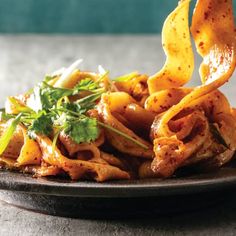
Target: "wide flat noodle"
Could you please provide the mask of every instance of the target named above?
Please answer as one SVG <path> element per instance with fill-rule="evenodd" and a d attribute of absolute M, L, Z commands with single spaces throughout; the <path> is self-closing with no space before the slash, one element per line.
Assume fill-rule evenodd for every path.
<path fill-rule="evenodd" d="M 19 157 L 17 159 L 17 166 L 28 165 L 40 165 L 41 161 L 42 155 L 41 151 L 37 142 L 32 139 L 31 140 L 27 134 L 27 131 L 25 127 L 21 126 L 20 125 L 23 134 L 24 136 L 24 144 L 21 149 Z"/>
<path fill-rule="evenodd" d="M 107 93 L 103 94 L 100 102 L 97 107 L 99 115 L 104 123 L 124 133 L 148 147 L 148 149 L 141 147 L 132 141 L 128 140 L 124 137 L 107 129 L 105 130 L 105 134 L 107 138 L 111 145 L 121 152 L 134 156 L 139 157 L 149 158 L 153 158 L 152 145 L 148 142 L 136 135 L 133 131 L 128 128 L 113 115 L 113 113 L 124 114 L 127 107 L 131 104 L 135 104 L 135 100 L 129 95 L 123 92 L 116 92 L 112 93 Z M 134 119 L 133 123 L 137 122 Z"/>
<path fill-rule="evenodd" d="M 136 76 L 130 80 L 126 81 L 115 81 L 113 82 L 118 91 L 122 91 L 127 93 L 131 95 L 140 105 L 142 105 L 146 102 L 145 101 L 149 95 L 148 87 L 147 83 L 148 77 L 147 75 L 138 75 Z"/>
<path fill-rule="evenodd" d="M 151 167 L 153 171 L 163 177 L 168 177 L 172 175 L 177 168 L 181 166 L 181 164 L 199 149 L 204 143 L 207 139 L 209 131 L 209 125 L 203 111 L 196 110 L 191 114 L 179 119 L 172 121 L 171 128 L 176 131 L 175 136 L 169 137 L 159 135 L 161 136 L 154 139 L 154 147 L 155 157 L 152 163 Z M 192 138 L 192 133 L 194 135 Z M 187 142 L 184 140 L 188 140 Z"/>
<path fill-rule="evenodd" d="M 236 61 L 235 48 L 236 46 L 234 20 L 232 8 L 232 0 L 226 0 L 222 1 L 220 0 L 199 0 L 193 16 L 193 23 L 191 27 L 196 45 L 198 50 L 204 58 L 201 68 L 201 72 L 202 82 L 207 82 L 196 88 L 176 105 L 167 111 L 160 122 L 160 132 L 165 136 L 171 136 L 175 134 L 169 130 L 168 125 L 169 120 L 170 120 L 182 110 L 190 105 L 192 101 L 211 92 L 221 86 L 229 80 L 235 69 Z M 199 41 L 204 39 L 204 48 Z M 224 18 L 223 23 L 217 18 Z"/>
<path fill-rule="evenodd" d="M 19 156 L 23 145 L 24 145 L 24 137 L 21 129 L 18 125 L 8 145 L 2 155 L 3 156 L 12 159 L 16 160 Z M 3 135 L 5 131 L 6 131 L 10 124 L 12 120 L 9 120 L 9 121 L 5 123 L 1 123 L 0 126 L 0 135 Z"/>
<path fill-rule="evenodd" d="M 236 148 L 235 119 L 232 114 L 228 101 L 216 89 L 228 81 L 235 69 L 235 39 L 234 24 L 232 8 L 232 1 L 208 0 L 209 1 L 198 0 L 196 8 L 193 17 L 192 31 L 194 31 L 194 38 L 198 52 L 203 56 L 203 62 L 201 66 L 200 72 L 203 84 L 195 89 L 184 97 L 180 102 L 169 109 L 160 119 L 156 121 L 154 145 L 155 157 L 151 165 L 152 170 L 162 176 L 167 177 L 173 174 L 176 169 L 180 166 L 197 151 L 201 153 L 204 149 L 202 141 L 206 143 L 210 130 L 207 126 L 207 122 L 213 122 L 219 129 L 228 148 L 233 152 Z M 215 151 L 214 146 L 215 140 L 212 140 L 212 145 L 207 149 L 216 155 L 225 151 L 221 149 L 219 142 Z M 217 155 L 218 163 L 226 163 L 223 159 L 224 155 Z M 186 111 L 192 112 L 189 120 L 187 116 L 183 116 Z M 199 119 L 195 121 L 196 115 L 193 113 L 199 110 Z M 226 161 L 230 160 L 233 155 L 227 155 Z M 194 129 L 186 136 L 186 131 L 191 130 L 190 126 Z M 223 24 L 217 18 L 224 18 Z M 179 119 L 182 114 L 183 118 Z"/>
<path fill-rule="evenodd" d="M 129 179 L 130 175 L 126 172 L 114 166 L 107 164 L 103 164 L 91 161 L 75 160 L 70 159 L 61 154 L 60 150 L 57 147 L 53 148 L 52 141 L 47 137 L 41 136 L 37 136 L 37 141 L 41 147 L 42 153 L 42 157 L 45 162 L 53 166 L 56 166 L 62 169 L 68 173 L 72 180 L 76 180 L 82 178 L 88 177 L 88 176 L 93 178 L 100 182 L 112 179 Z"/>
<path fill-rule="evenodd" d="M 11 139 L 9 144 L 4 152 L 0 157 L 0 163 L 7 168 L 24 170 L 24 166 L 29 165 L 40 165 L 42 156 L 41 151 L 37 142 L 32 139 L 28 138 L 26 127 L 22 125 L 18 125 L 15 132 Z M 4 132 L 9 126 L 9 122 L 0 125 L 0 133 Z"/>
<path fill-rule="evenodd" d="M 202 82 L 208 84 L 220 78 L 226 71 L 234 69 L 232 61 L 235 60 L 235 54 L 234 50 L 235 44 L 234 19 L 233 15 L 232 0 L 198 0 L 195 8 L 194 15 L 192 22 L 191 30 L 196 46 L 198 53 L 204 58 L 199 71 L 201 76 Z"/>
<path fill-rule="evenodd" d="M 164 112 L 174 105 L 175 105 L 180 102 L 180 100 L 192 91 L 192 89 L 190 88 L 186 88 L 182 87 L 180 88 L 172 88 L 163 90 L 152 94 L 146 99 L 145 104 L 145 108 L 146 110 L 154 112 L 158 114 Z"/>
<path fill-rule="evenodd" d="M 164 24 L 162 32 L 162 41 L 164 50 L 167 57 L 165 64 L 161 70 L 157 73 L 148 79 L 148 87 L 151 94 L 157 91 L 170 88 L 183 86 L 185 84 L 189 81 L 192 75 L 194 67 L 194 55 L 193 55 L 190 37 L 188 21 L 189 6 L 190 0 L 182 0 L 179 4 L 177 8 L 169 15 Z"/>

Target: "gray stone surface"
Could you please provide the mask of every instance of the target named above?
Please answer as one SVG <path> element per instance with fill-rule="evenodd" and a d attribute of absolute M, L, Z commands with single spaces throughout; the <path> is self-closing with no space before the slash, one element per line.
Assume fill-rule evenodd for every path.
<path fill-rule="evenodd" d="M 159 36 L 42 36 L 6 36 L 0 35 L 0 105 L 3 106 L 5 96 L 20 93 L 29 89 L 38 81 L 42 79 L 45 73 L 53 71 L 63 66 L 67 66 L 75 60 L 79 58 L 84 58 L 84 62 L 81 67 L 82 69 L 95 70 L 99 64 L 111 71 L 111 75 L 114 76 L 137 70 L 143 73 L 151 74 L 161 68 L 165 58 L 162 50 Z M 130 220 L 91 220 L 69 219 L 39 214 L 20 209 L 2 202 L 0 202 L 0 235 L 103 235 L 236 235 L 236 205 L 235 200 L 236 194 L 233 194 L 231 200 L 226 199 L 221 205 L 208 209 L 203 209 L 196 212 L 177 215 L 169 217 L 158 217 L 150 219 Z M 227 94 L 232 104 L 236 106 L 236 98 L 235 91 L 236 83 L 234 77 L 223 89 Z M 197 71 L 195 71 L 194 78 L 190 85 L 195 85 L 199 83 Z M 199 65 L 199 57 L 196 64 Z"/>
<path fill-rule="evenodd" d="M 167 217 L 155 217 L 147 219 L 131 220 L 124 219 L 122 220 L 88 220 L 64 218 L 34 213 L 11 206 L 4 203 L 0 203 L 0 221 L 1 225 L 0 232 L 1 236 L 9 235 L 10 236 L 17 235 L 21 236 L 44 235 L 52 236 L 61 235 L 73 236 L 74 235 L 94 235 L 101 236 L 105 235 L 110 236 L 116 236 L 120 235 L 129 236 L 133 235 L 138 236 L 149 236 L 160 235 L 167 236 L 171 235 L 178 236 L 186 235 L 195 236 L 200 236 L 211 235 L 218 236 L 236 235 L 236 206 L 235 201 L 236 193 L 230 202 L 226 200 L 222 205 L 214 207 L 210 209 L 204 209 L 197 212 L 183 214 Z"/>

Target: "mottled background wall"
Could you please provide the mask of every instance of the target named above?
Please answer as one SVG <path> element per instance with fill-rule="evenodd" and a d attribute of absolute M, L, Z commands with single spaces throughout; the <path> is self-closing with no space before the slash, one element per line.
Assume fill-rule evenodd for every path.
<path fill-rule="evenodd" d="M 179 0 L 0 0 L 0 32 L 7 33 L 79 33 L 160 33 L 164 19 L 170 11 L 174 9 L 178 1 Z M 236 11 L 236 0 L 234 0 L 234 6 Z M 193 6 L 196 1 L 192 1 Z"/>

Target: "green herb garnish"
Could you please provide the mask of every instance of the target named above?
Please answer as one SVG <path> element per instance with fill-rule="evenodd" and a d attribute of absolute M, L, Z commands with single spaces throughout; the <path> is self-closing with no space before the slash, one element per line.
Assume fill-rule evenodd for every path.
<path fill-rule="evenodd" d="M 16 98 L 12 97 L 8 97 L 9 101 L 14 105 L 16 111 L 17 109 L 18 113 L 22 112 L 25 113 L 29 113 L 33 111 L 32 109 L 27 106 L 20 103 Z"/>
<path fill-rule="evenodd" d="M 99 83 L 88 78 L 82 80 L 72 89 L 60 88 L 54 87 L 48 84 L 47 82 L 48 80 L 46 76 L 46 79 L 41 83 L 36 86 L 33 90 L 33 92 L 29 100 L 28 105 L 36 112 L 43 110 L 47 110 L 52 108 L 58 101 L 61 98 L 79 94 L 82 91 L 88 91 L 92 93 L 104 92 L 104 89 L 99 86 Z"/>
<path fill-rule="evenodd" d="M 131 72 L 133 73 L 126 74 L 121 76 L 114 79 L 114 81 L 120 82 L 124 82 L 129 81 L 138 76 L 139 75 L 138 72 Z"/>
<path fill-rule="evenodd" d="M 16 118 L 12 120 L 10 124 L 6 130 L 3 134 L 0 139 L 0 154 L 1 156 L 7 147 L 17 127 L 17 126 L 20 122 L 20 120 L 22 115 L 20 112 Z"/>
<path fill-rule="evenodd" d="M 94 108 L 101 96 L 105 91 L 104 85 L 100 85 L 108 72 L 107 72 L 95 81 L 89 78 L 86 78 L 80 81 L 73 89 L 59 88 L 51 86 L 51 85 L 47 83 L 53 79 L 53 77 L 47 76 L 44 80 L 31 90 L 30 97 L 27 102 L 27 106 L 22 105 L 13 97 L 10 98 L 20 115 L 12 115 L 6 114 L 4 110 L 1 111 L 1 119 L 6 120 L 13 119 L 7 130 L 0 139 L 0 155 L 4 152 L 19 123 L 24 124 L 27 128 L 29 137 L 35 139 L 37 135 L 51 136 L 54 132 L 53 145 L 54 149 L 60 132 L 63 132 L 69 136 L 75 143 L 91 142 L 96 140 L 99 135 L 99 127 L 103 127 L 112 131 L 135 143 L 137 145 L 145 149 L 149 149 L 147 146 L 126 134 L 116 129 L 93 118 L 87 116 L 87 111 Z M 69 98 L 71 96 L 80 95 L 82 91 L 87 91 L 88 95 L 79 99 L 72 103 Z M 138 73 L 132 73 L 123 77 L 123 81 L 135 77 Z"/>
<path fill-rule="evenodd" d="M 217 142 L 221 144 L 228 149 L 229 149 L 229 147 L 225 140 L 221 134 L 219 130 L 218 125 L 214 123 L 210 123 L 209 126 L 211 132 L 213 136 L 216 140 Z"/>
<path fill-rule="evenodd" d="M 128 140 L 132 141 L 132 142 L 141 147 L 147 150 L 148 149 L 150 148 L 146 145 L 142 143 L 130 136 L 111 126 L 103 123 L 102 122 L 98 122 L 99 125 L 114 132 L 127 139 Z"/>
<path fill-rule="evenodd" d="M 83 117 L 76 119 L 69 120 L 71 119 L 67 119 L 64 124 L 64 132 L 71 137 L 74 142 L 79 143 L 85 142 L 89 142 L 93 141 L 97 139 L 99 134 L 99 128 L 98 130 L 97 120 L 93 118 L 86 117 L 82 118 Z"/>
<path fill-rule="evenodd" d="M 33 119 L 32 120 L 31 124 L 28 128 L 28 134 L 30 138 L 34 139 L 36 138 L 36 134 L 40 134 L 48 136 L 52 133 L 53 129 L 53 117 L 51 113 L 47 114 L 41 113 L 37 118 Z"/>

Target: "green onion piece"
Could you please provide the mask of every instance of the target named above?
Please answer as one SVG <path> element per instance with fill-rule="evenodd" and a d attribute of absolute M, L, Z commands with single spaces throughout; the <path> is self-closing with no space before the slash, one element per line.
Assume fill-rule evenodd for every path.
<path fill-rule="evenodd" d="M 56 145 L 60 132 L 61 132 L 61 131 L 60 129 L 59 132 L 58 130 L 54 136 L 52 144 L 52 149 L 54 153 Z"/>
<path fill-rule="evenodd" d="M 33 92 L 33 88 L 31 88 L 24 94 L 27 96 L 31 95 Z"/>
<path fill-rule="evenodd" d="M 22 114 L 21 113 L 14 119 L 13 119 L 11 123 L 3 135 L 1 136 L 0 141 L 0 154 L 1 156 L 3 152 L 4 152 L 8 145 L 15 131 L 18 124 L 19 124 L 20 120 Z"/>
<path fill-rule="evenodd" d="M 105 71 L 105 73 L 101 74 L 100 78 L 97 79 L 99 80 L 95 81 L 98 83 L 102 81 L 103 81 L 103 80 L 107 75 L 108 77 L 109 71 L 107 71 L 109 70 Z"/>
<path fill-rule="evenodd" d="M 115 133 L 119 134 L 120 135 L 128 140 L 132 141 L 132 142 L 141 147 L 147 150 L 150 148 L 146 145 L 142 143 L 128 135 L 115 128 L 111 126 L 98 121 L 97 121 L 99 125 L 112 131 Z"/>
<path fill-rule="evenodd" d="M 76 103 L 80 104 L 84 104 L 94 102 L 100 98 L 103 92 L 99 92 L 101 93 L 95 93 L 82 98 L 76 101 Z"/>
<path fill-rule="evenodd" d="M 56 78 L 54 76 L 46 75 L 43 81 L 47 83 L 52 80 Z"/>
<path fill-rule="evenodd" d="M 7 121 L 11 119 L 17 117 L 14 115 L 10 114 L 6 114 L 5 109 L 6 108 L 2 108 L 1 110 L 0 108 L 0 121 Z"/>
<path fill-rule="evenodd" d="M 33 112 L 33 110 L 27 106 L 25 105 L 20 104 L 18 100 L 16 98 L 12 97 L 8 97 L 8 98 L 10 101 L 15 107 L 18 112 L 22 112 L 27 113 Z"/>
<path fill-rule="evenodd" d="M 209 125 L 211 133 L 212 133 L 217 142 L 221 144 L 227 148 L 228 150 L 229 148 L 229 147 L 225 140 L 221 134 L 216 124 L 210 123 Z"/>
<path fill-rule="evenodd" d="M 113 80 L 117 82 L 122 82 L 129 81 L 134 78 L 138 76 L 138 72 L 131 72 L 131 73 L 118 77 Z"/>

